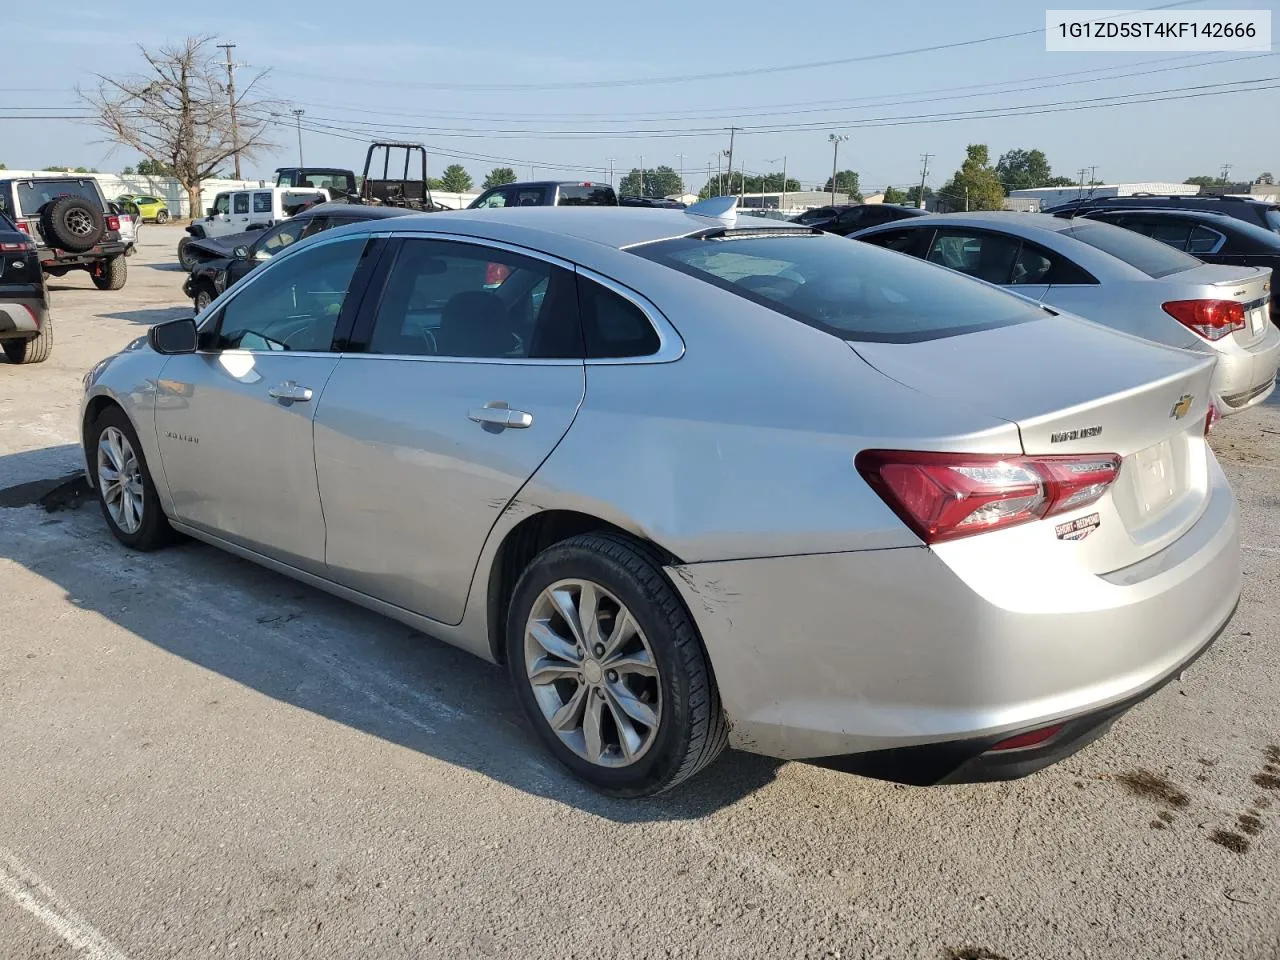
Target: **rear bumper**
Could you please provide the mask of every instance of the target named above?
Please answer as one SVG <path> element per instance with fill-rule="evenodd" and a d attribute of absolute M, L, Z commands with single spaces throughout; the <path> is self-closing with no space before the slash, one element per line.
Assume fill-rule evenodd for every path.
<path fill-rule="evenodd" d="M 830 758 L 931 745 L 966 763 L 999 739 L 1066 720 L 1073 730 L 1100 725 L 1079 720 L 1125 710 L 1196 655 L 1227 622 L 1241 591 L 1236 504 L 1220 468 L 1210 460 L 1209 495 L 1195 525 L 1159 552 L 1128 568 L 1098 577 L 1067 560 L 1070 544 L 1052 540 L 1059 559 L 1041 564 L 1018 553 L 966 564 L 925 547 L 684 565 L 672 577 L 702 633 L 731 726 L 731 744 L 739 749 L 789 759 Z"/>
<path fill-rule="evenodd" d="M 22 339 L 28 335 L 35 336 L 46 324 L 48 313 L 47 306 L 42 298 L 14 298 L 0 294 L 0 338 L 15 338 Z"/>
<path fill-rule="evenodd" d="M 123 241 L 108 241 L 96 245 L 88 251 L 81 253 L 73 253 L 45 247 L 41 247 L 38 252 L 42 268 L 66 268 L 96 264 L 104 259 L 125 254 L 127 247 Z"/>
<path fill-rule="evenodd" d="M 1280 329 L 1269 323 L 1261 343 L 1246 349 L 1229 349 L 1221 355 L 1213 379 L 1212 389 L 1221 402 L 1221 411 L 1224 415 L 1237 413 L 1264 402 L 1274 389 L 1277 371 L 1280 366 Z"/>

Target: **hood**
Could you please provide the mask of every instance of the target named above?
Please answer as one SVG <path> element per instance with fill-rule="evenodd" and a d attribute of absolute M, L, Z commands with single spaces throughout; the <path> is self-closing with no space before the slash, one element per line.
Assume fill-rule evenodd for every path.
<path fill-rule="evenodd" d="M 194 239 L 188 245 L 188 250 L 198 250 L 208 255 L 228 258 L 233 257 L 236 246 L 250 246 L 253 241 L 262 235 L 262 230 L 244 232 L 215 238 Z"/>

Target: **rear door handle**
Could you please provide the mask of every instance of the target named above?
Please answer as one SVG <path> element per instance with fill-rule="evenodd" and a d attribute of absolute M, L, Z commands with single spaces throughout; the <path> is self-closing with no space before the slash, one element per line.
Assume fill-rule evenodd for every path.
<path fill-rule="evenodd" d="M 268 395 L 275 399 L 293 402 L 307 402 L 313 399 L 313 392 L 311 388 L 299 385 L 294 381 L 290 380 L 268 389 Z"/>
<path fill-rule="evenodd" d="M 480 408 L 471 410 L 468 415 L 469 419 L 479 424 L 507 428 L 522 429 L 530 427 L 533 422 L 533 414 L 523 411 L 511 409 L 503 402 L 495 402 Z"/>

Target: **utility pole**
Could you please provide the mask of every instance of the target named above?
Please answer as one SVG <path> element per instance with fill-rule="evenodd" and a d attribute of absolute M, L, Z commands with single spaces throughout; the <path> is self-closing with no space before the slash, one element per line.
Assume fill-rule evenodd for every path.
<path fill-rule="evenodd" d="M 724 189 L 722 169 L 721 163 L 723 155 L 729 151 L 721 151 L 717 153 L 717 196 L 724 196 Z"/>
<path fill-rule="evenodd" d="M 1220 181 L 1225 186 L 1228 181 L 1228 176 L 1233 165 L 1229 163 L 1224 163 L 1221 168 Z"/>
<path fill-rule="evenodd" d="M 924 192 L 928 169 L 929 160 L 935 155 L 928 153 L 922 155 L 923 164 L 917 208 L 925 209 L 925 201 Z"/>
<path fill-rule="evenodd" d="M 609 168 L 609 184 L 612 190 L 614 186 L 614 168 L 615 158 L 608 158 Z"/>
<path fill-rule="evenodd" d="M 639 196 L 644 197 L 645 195 L 644 180 L 644 162 L 643 155 L 640 155 L 639 159 L 640 163 L 639 172 L 640 170 Z"/>
<path fill-rule="evenodd" d="M 836 192 L 837 182 L 838 149 L 841 142 L 845 142 L 849 139 L 848 135 L 839 135 L 832 133 L 828 137 L 833 146 L 833 169 L 831 181 L 831 202 L 834 206 L 836 202 L 835 198 Z"/>
<path fill-rule="evenodd" d="M 231 131 L 231 136 L 234 160 L 234 176 L 236 180 L 241 180 L 241 169 L 238 136 L 237 109 L 234 82 L 234 64 L 231 52 L 237 44 L 231 43 L 217 45 L 219 49 L 224 49 L 226 56 L 225 65 L 228 77 L 228 89 Z"/>
<path fill-rule="evenodd" d="M 295 117 L 297 131 L 297 135 L 299 154 L 299 167 L 305 166 L 303 155 L 302 135 L 301 126 L 301 118 L 306 111 L 300 108 L 296 108 L 291 111 Z"/>
<path fill-rule="evenodd" d="M 730 191 L 732 194 L 732 179 L 733 163 L 734 139 L 736 131 L 736 127 L 730 126 L 730 144 L 727 153 L 728 160 L 729 186 Z"/>
<path fill-rule="evenodd" d="M 1097 165 L 1090 165 L 1090 172 L 1089 195 L 1091 198 L 1094 193 L 1094 187 L 1097 181 L 1096 174 Z"/>
<path fill-rule="evenodd" d="M 678 154 L 680 183 L 680 192 L 682 196 L 686 193 L 683 172 L 683 166 L 684 154 Z"/>
<path fill-rule="evenodd" d="M 1078 170 L 1078 174 L 1080 179 L 1080 184 L 1078 190 L 1078 199 L 1083 198 L 1084 186 L 1084 179 L 1088 168 L 1083 167 Z"/>
<path fill-rule="evenodd" d="M 782 182 L 778 209 L 782 210 L 784 206 L 786 187 L 786 157 L 781 158 L 782 166 Z M 762 189 L 761 206 L 764 207 L 764 188 L 762 184 Z M 779 162 L 778 158 L 766 161 L 771 165 Z"/>
<path fill-rule="evenodd" d="M 969 212 L 969 186 L 966 184 L 964 188 L 965 198 L 965 212 Z"/>

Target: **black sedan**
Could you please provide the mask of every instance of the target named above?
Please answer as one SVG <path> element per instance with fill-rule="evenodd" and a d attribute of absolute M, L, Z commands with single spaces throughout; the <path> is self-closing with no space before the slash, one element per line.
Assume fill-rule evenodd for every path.
<path fill-rule="evenodd" d="M 48 299 L 36 247 L 28 233 L 21 231 L 4 214 L 0 212 L 0 347 L 10 363 L 36 363 L 48 359 L 52 346 L 52 324 L 48 306 Z"/>
<path fill-rule="evenodd" d="M 1216 212 L 1166 209 L 1095 209 L 1080 212 L 1079 216 L 1095 219 L 1138 232 L 1188 253 L 1208 263 L 1270 267 L 1273 273 L 1270 312 L 1272 322 L 1280 326 L 1280 290 L 1276 287 L 1280 276 L 1280 235 L 1236 217 Z"/>
<path fill-rule="evenodd" d="M 828 206 L 813 209 L 792 218 L 792 222 L 814 227 L 823 231 L 841 236 L 847 236 L 859 230 L 889 222 L 924 215 L 927 211 L 893 204 L 879 203 Z"/>
<path fill-rule="evenodd" d="M 313 206 L 270 228 L 211 239 L 192 241 L 187 249 L 197 259 L 183 288 L 185 294 L 193 299 L 197 314 L 201 312 L 221 293 L 255 268 L 292 244 L 322 231 L 358 222 L 413 214 L 413 209 L 330 202 Z"/>

